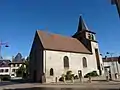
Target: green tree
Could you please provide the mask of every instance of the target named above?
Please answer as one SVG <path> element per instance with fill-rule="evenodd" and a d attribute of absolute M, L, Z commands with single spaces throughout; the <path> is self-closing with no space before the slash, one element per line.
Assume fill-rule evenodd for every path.
<path fill-rule="evenodd" d="M 16 72 L 17 77 L 24 77 L 24 73 L 26 72 L 26 67 L 25 69 L 24 64 L 22 64 L 20 68 L 19 66 L 19 68 Z"/>
<path fill-rule="evenodd" d="M 19 68 L 16 72 L 17 76 L 20 77 L 27 78 L 29 73 L 29 57 L 27 57 L 27 59 L 23 61 L 23 65 L 22 63 L 21 67 L 19 67 Z"/>

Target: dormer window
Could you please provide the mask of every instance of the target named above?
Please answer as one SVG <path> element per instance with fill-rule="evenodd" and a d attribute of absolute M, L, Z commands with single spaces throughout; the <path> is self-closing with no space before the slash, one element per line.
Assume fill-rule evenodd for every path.
<path fill-rule="evenodd" d="M 5 66 L 6 62 L 4 60 L 1 65 L 2 67 Z"/>

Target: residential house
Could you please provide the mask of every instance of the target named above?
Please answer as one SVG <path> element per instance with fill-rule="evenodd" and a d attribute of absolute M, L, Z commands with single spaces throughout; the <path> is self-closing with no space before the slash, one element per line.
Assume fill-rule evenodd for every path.
<path fill-rule="evenodd" d="M 0 59 L 0 75 L 10 75 L 10 68 L 9 63 L 12 61 L 4 59 Z"/>
<path fill-rule="evenodd" d="M 13 61 L 9 63 L 10 67 L 10 76 L 13 77 L 17 77 L 16 73 L 17 71 L 24 63 L 24 58 L 22 58 L 22 56 L 19 52 L 15 57 L 15 59 L 13 56 L 12 60 Z M 24 66 L 25 66 L 26 65 L 24 65 Z"/>
<path fill-rule="evenodd" d="M 105 57 L 107 58 L 103 58 L 103 63 L 105 70 L 112 72 L 111 73 L 112 75 L 113 73 L 113 75 L 117 73 L 119 76 L 120 74 L 120 62 L 118 61 L 118 57 Z"/>

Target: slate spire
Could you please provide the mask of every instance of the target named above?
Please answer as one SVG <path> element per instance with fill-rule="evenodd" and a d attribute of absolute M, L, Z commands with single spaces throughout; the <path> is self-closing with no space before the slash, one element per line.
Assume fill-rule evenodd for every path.
<path fill-rule="evenodd" d="M 78 28 L 78 32 L 84 30 L 90 30 L 88 28 L 81 15 L 80 15 Z"/>

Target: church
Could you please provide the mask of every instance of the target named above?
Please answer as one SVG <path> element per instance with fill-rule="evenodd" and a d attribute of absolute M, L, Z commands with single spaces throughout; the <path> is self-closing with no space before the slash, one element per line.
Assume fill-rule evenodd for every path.
<path fill-rule="evenodd" d="M 88 28 L 82 17 L 83 16 L 80 16 L 79 21 L 78 28 L 75 34 L 72 35 L 74 36 L 67 37 L 69 36 L 64 36 L 56 34 L 49 33 L 41 30 L 37 30 L 35 34 L 35 35 L 31 49 L 30 54 L 30 63 L 29 61 L 30 67 L 30 79 L 35 82 L 42 82 L 43 77 L 44 75 L 45 80 L 43 81 L 47 83 L 54 82 L 55 82 L 56 78 L 59 80 L 60 77 L 68 71 L 72 71 L 73 74 L 78 75 L 79 71 L 80 72 L 82 73 L 82 77 L 88 73 L 94 71 L 95 71 L 100 75 L 102 75 L 104 73 L 103 66 L 102 58 L 100 54 L 98 42 L 95 37 L 96 33 L 88 29 Z"/>

